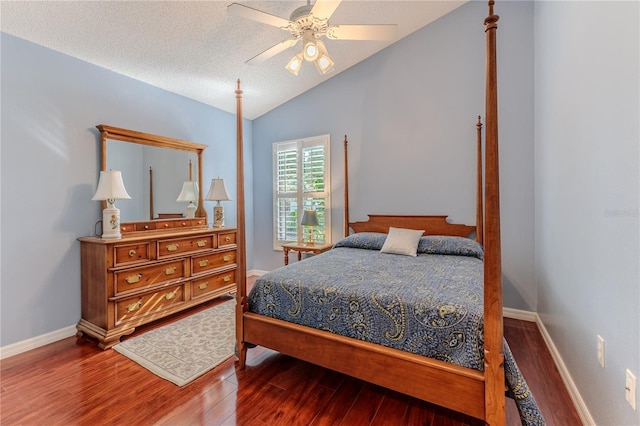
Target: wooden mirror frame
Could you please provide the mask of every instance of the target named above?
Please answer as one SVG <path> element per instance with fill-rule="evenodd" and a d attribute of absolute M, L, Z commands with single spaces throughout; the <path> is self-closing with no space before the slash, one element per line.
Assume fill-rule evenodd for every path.
<path fill-rule="evenodd" d="M 140 231 L 164 230 L 178 228 L 197 228 L 208 227 L 207 214 L 203 204 L 203 152 L 207 147 L 207 145 L 131 130 L 101 124 L 96 126 L 100 133 L 101 171 L 107 171 L 107 139 L 177 150 L 187 151 L 197 154 L 198 170 L 197 179 L 200 190 L 198 194 L 198 204 L 194 219 L 179 218 L 169 219 L 151 219 L 147 221 L 121 223 L 121 233 Z M 103 209 L 107 203 L 103 201 Z"/>

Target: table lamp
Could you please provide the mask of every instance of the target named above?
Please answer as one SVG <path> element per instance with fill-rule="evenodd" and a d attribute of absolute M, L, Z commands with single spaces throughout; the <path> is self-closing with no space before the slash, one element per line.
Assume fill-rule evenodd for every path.
<path fill-rule="evenodd" d="M 303 237 L 303 242 L 308 245 L 314 245 L 313 227 L 319 225 L 317 214 L 315 210 L 304 210 L 300 224 L 309 228 L 309 237 Z"/>
<path fill-rule="evenodd" d="M 229 201 L 230 199 L 225 186 L 224 180 L 220 178 L 216 178 L 211 180 L 211 186 L 205 200 L 210 201 L 217 201 L 217 203 L 213 209 L 213 215 L 214 219 L 213 226 L 218 228 L 224 227 L 224 211 L 220 201 Z"/>
<path fill-rule="evenodd" d="M 194 218 L 195 216 L 196 206 L 194 202 L 198 200 L 198 185 L 196 181 L 185 181 L 183 185 L 182 189 L 176 201 L 181 202 L 187 202 L 189 203 L 186 208 L 186 218 Z"/>
<path fill-rule="evenodd" d="M 108 170 L 110 171 L 101 171 L 98 186 L 96 192 L 91 200 L 102 200 L 107 202 L 107 206 L 103 211 L 103 219 L 102 224 L 103 230 L 102 239 L 108 239 L 121 238 L 120 227 L 120 213 L 119 209 L 115 207 L 115 200 L 120 199 L 131 199 L 124 186 L 122 176 L 120 171 Z"/>

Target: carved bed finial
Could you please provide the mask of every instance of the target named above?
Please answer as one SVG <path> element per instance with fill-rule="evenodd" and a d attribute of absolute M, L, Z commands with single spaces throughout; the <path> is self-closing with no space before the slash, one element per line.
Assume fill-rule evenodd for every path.
<path fill-rule="evenodd" d="M 494 14 L 493 6 L 494 6 L 495 1 L 493 0 L 489 0 L 488 4 L 489 8 L 489 16 L 486 17 L 484 21 L 485 27 L 485 31 L 486 31 L 490 29 L 496 29 L 497 27 L 497 21 L 499 20 L 499 16 Z"/>

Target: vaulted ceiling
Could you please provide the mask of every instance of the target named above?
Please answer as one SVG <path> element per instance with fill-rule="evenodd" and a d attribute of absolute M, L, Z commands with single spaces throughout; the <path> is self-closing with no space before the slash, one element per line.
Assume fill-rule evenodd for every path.
<path fill-rule="evenodd" d="M 284 68 L 291 57 L 300 50 L 300 44 L 281 53 L 260 64 L 245 64 L 248 60 L 290 36 L 286 30 L 230 14 L 226 10 L 231 1 L 1 1 L 0 6 L 0 29 L 4 32 L 175 93 L 230 112 L 235 112 L 235 81 L 241 78 L 244 96 L 252 100 L 244 105 L 244 117 L 254 119 L 345 70 L 462 5 L 467 1 L 394 1 L 342 0 L 329 20 L 329 24 L 398 24 L 395 37 L 388 41 L 325 40 L 326 47 L 335 63 L 333 70 L 324 75 L 319 74 L 314 65 L 306 62 L 296 77 Z M 308 3 L 303 1 L 237 1 L 244 5 L 287 19 L 293 10 Z"/>

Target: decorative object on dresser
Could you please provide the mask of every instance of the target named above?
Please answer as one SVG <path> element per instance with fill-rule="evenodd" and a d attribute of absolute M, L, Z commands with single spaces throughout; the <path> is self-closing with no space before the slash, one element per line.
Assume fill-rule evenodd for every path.
<path fill-rule="evenodd" d="M 79 238 L 81 245 L 81 286 L 82 318 L 77 325 L 78 332 L 96 338 L 100 347 L 106 349 L 119 342 L 120 337 L 131 333 L 139 326 L 228 293 L 236 293 L 237 255 L 236 228 L 208 229 L 155 231 L 126 234 L 119 240 L 108 240 L 96 237 Z"/>
<path fill-rule="evenodd" d="M 189 180 L 184 182 L 182 189 L 176 201 L 181 202 L 187 202 L 189 203 L 186 209 L 186 218 L 190 219 L 195 218 L 196 206 L 194 202 L 198 200 L 199 188 L 197 182 L 193 181 L 192 174 L 192 163 L 189 159 Z"/>
<path fill-rule="evenodd" d="M 115 200 L 120 199 L 131 199 L 124 186 L 121 171 L 109 170 L 111 171 L 101 171 L 98 186 L 96 192 L 91 200 L 97 200 L 106 201 L 106 206 L 103 210 L 102 230 L 103 228 L 102 238 L 108 239 L 115 238 L 121 238 L 120 225 L 120 213 L 119 209 L 115 207 Z"/>
<path fill-rule="evenodd" d="M 234 355 L 235 343 L 235 299 L 231 298 L 205 310 L 164 326 L 125 340 L 112 348 L 153 373 L 179 386 L 183 386 L 199 377 Z"/>
<path fill-rule="evenodd" d="M 301 225 L 305 227 L 309 230 L 308 237 L 305 230 L 304 235 L 303 242 L 307 245 L 313 245 L 314 243 L 313 227 L 319 225 L 317 214 L 315 210 L 304 210 L 303 215 L 301 221 Z"/>
<path fill-rule="evenodd" d="M 195 218 L 196 205 L 193 203 L 198 200 L 198 195 L 199 191 L 198 187 L 197 182 L 193 181 L 185 181 L 183 185 L 182 189 L 176 201 L 183 202 L 187 202 L 189 203 L 186 209 L 186 218 L 190 219 Z"/>
<path fill-rule="evenodd" d="M 219 201 L 229 201 L 231 200 L 227 192 L 225 185 L 224 180 L 220 178 L 216 178 L 212 179 L 210 189 L 205 199 L 205 200 L 210 201 L 215 201 L 217 202 L 213 209 L 213 213 L 214 219 L 213 226 L 219 228 L 224 227 L 224 210 Z"/>

